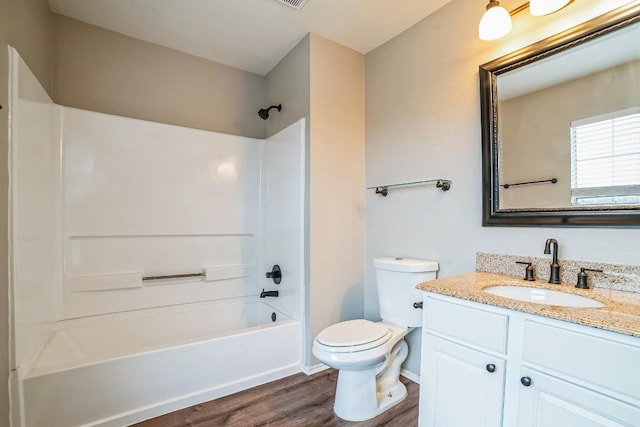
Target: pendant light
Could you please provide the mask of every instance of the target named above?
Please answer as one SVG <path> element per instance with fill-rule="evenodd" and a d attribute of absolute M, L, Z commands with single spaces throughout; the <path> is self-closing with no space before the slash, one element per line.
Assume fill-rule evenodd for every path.
<path fill-rule="evenodd" d="M 541 16 L 550 14 L 561 9 L 568 4 L 571 0 L 530 0 L 529 5 L 531 15 L 536 16 Z"/>
<path fill-rule="evenodd" d="M 500 1 L 492 0 L 487 4 L 486 11 L 482 17 L 479 26 L 479 38 L 486 41 L 498 39 L 509 33 L 512 27 L 510 14 L 507 10 L 500 6 Z"/>

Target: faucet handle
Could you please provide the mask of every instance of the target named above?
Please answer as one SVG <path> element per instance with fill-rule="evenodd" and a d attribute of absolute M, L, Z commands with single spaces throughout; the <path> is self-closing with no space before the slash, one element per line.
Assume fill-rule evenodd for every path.
<path fill-rule="evenodd" d="M 266 278 L 271 278 L 274 282 L 276 285 L 281 283 L 282 276 L 282 272 L 280 266 L 276 264 L 272 267 L 272 270 L 266 272 Z"/>
<path fill-rule="evenodd" d="M 525 269 L 525 276 L 523 280 L 530 281 L 534 281 L 534 273 L 533 269 L 532 264 L 531 262 L 516 261 L 516 264 L 520 264 L 527 265 Z"/>
<path fill-rule="evenodd" d="M 603 273 L 602 272 L 604 271 L 600 269 L 590 269 L 582 267 L 581 267 L 580 271 L 577 276 L 577 283 L 575 286 L 576 288 L 585 289 L 589 289 L 588 283 L 587 281 L 588 277 L 586 271 L 597 272 Z"/>

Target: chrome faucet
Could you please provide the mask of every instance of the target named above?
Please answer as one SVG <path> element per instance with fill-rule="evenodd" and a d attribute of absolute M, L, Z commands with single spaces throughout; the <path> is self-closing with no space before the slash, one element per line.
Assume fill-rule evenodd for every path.
<path fill-rule="evenodd" d="M 551 245 L 553 245 L 553 249 L 552 262 L 550 266 L 550 277 L 548 282 L 554 284 L 560 284 L 560 266 L 558 263 L 558 243 L 556 239 L 550 238 L 546 240 L 544 251 L 544 254 L 551 254 Z"/>

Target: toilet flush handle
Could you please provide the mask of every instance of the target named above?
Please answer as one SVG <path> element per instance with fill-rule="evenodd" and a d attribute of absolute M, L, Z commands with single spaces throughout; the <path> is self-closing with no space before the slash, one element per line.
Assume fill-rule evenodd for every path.
<path fill-rule="evenodd" d="M 423 307 L 423 302 L 421 301 L 419 302 L 415 302 L 413 303 L 413 307 L 416 309 L 422 309 Z"/>

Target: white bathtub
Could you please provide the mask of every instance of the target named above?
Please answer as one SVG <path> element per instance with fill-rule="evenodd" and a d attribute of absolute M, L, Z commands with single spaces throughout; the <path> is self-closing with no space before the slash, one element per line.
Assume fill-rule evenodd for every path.
<path fill-rule="evenodd" d="M 152 310 L 143 315 L 131 313 L 67 322 L 52 337 L 23 377 L 22 385 L 24 425 L 28 427 L 111 426 L 122 426 L 225 395 L 295 373 L 300 371 L 301 328 L 299 322 L 288 318 L 264 302 L 251 302 L 240 304 L 203 304 Z M 272 321 L 272 312 L 277 320 Z"/>

